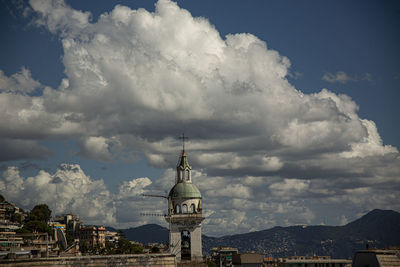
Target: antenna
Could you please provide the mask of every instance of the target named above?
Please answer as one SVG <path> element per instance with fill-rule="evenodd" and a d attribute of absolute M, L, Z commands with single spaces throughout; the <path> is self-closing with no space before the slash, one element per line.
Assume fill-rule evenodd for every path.
<path fill-rule="evenodd" d="M 141 216 L 146 216 L 161 217 L 165 217 L 168 215 L 166 214 L 151 213 L 140 213 Z"/>
<path fill-rule="evenodd" d="M 181 134 L 183 135 L 177 138 L 182 139 L 183 150 L 185 150 L 185 138 L 187 141 L 188 137 L 184 135 L 184 133 Z"/>
<path fill-rule="evenodd" d="M 159 195 L 149 194 L 142 194 L 142 196 L 151 197 L 156 197 L 168 199 L 168 197 L 163 195 Z"/>
<path fill-rule="evenodd" d="M 164 214 L 152 213 L 143 212 L 139 214 L 142 216 L 151 216 L 162 217 L 166 217 L 167 215 L 168 214 Z M 142 196 L 148 197 L 152 197 L 163 198 L 168 200 L 168 197 L 163 195 L 147 194 L 142 194 Z"/>

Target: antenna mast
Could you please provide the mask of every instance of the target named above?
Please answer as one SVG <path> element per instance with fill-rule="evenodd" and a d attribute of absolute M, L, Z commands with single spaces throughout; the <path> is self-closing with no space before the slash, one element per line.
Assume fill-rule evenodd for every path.
<path fill-rule="evenodd" d="M 184 135 L 184 133 L 181 134 L 183 135 L 177 138 L 182 139 L 182 142 L 183 150 L 185 150 L 185 138 L 187 141 L 188 137 Z"/>

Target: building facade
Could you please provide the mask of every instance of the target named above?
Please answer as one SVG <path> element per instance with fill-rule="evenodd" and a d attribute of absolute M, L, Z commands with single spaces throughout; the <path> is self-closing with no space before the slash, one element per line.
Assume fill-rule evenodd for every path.
<path fill-rule="evenodd" d="M 239 253 L 237 248 L 227 247 L 223 247 L 219 246 L 221 247 L 213 247 L 211 250 L 211 257 L 212 261 L 216 264 L 217 267 L 229 267 L 233 266 L 233 259 L 234 255 L 238 255 Z"/>
<path fill-rule="evenodd" d="M 290 267 L 351 267 L 352 263 L 352 260 L 346 259 L 333 259 L 329 256 L 314 256 L 310 257 L 302 256 L 292 256 L 278 261 L 276 265 L 268 265 L 267 263 L 267 266 Z"/>
<path fill-rule="evenodd" d="M 200 261 L 203 259 L 202 252 L 201 229 L 201 222 L 205 219 L 202 215 L 202 197 L 199 190 L 192 182 L 191 169 L 192 169 L 188 162 L 185 149 L 183 149 L 176 168 L 175 184 L 168 195 L 168 215 L 165 217 L 170 226 L 170 252 L 176 255 L 178 261 Z"/>
<path fill-rule="evenodd" d="M 356 252 L 354 258 L 352 267 L 400 267 L 400 249 L 386 250 L 380 249 L 382 250 L 376 249 L 371 249 L 367 250 L 361 250 Z"/>
<path fill-rule="evenodd" d="M 89 245 L 90 248 L 93 248 L 97 246 L 101 248 L 105 247 L 105 234 L 106 230 L 105 227 L 101 226 L 95 227 L 97 226 L 85 226 L 80 229 L 79 234 L 79 238 L 80 246 L 84 246 Z"/>

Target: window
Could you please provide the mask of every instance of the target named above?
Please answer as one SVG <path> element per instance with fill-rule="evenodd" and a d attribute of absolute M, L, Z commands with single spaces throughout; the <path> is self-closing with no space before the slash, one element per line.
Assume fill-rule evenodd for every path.
<path fill-rule="evenodd" d="M 181 206 L 177 205 L 175 207 L 175 213 L 180 213 L 180 207 Z"/>
<path fill-rule="evenodd" d="M 182 213 L 187 213 L 188 211 L 187 205 L 185 204 L 183 204 L 182 207 Z"/>
<path fill-rule="evenodd" d="M 190 213 L 195 213 L 195 204 L 191 204 L 190 209 Z"/>
<path fill-rule="evenodd" d="M 186 170 L 186 180 L 189 181 L 190 179 L 190 170 Z"/>

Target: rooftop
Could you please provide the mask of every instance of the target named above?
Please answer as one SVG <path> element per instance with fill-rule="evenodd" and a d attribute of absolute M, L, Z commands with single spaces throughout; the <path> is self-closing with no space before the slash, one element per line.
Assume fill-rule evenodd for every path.
<path fill-rule="evenodd" d="M 180 183 L 175 184 L 175 185 L 171 190 L 169 194 L 169 197 L 174 198 L 202 198 L 199 190 L 194 184 L 190 183 L 178 182 Z"/>

